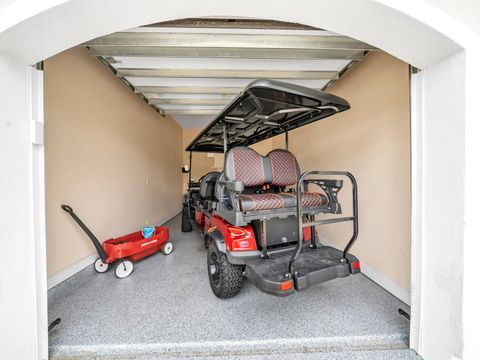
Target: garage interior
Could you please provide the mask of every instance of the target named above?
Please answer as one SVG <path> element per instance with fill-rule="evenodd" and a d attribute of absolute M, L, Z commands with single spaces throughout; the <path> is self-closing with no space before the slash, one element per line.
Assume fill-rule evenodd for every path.
<path fill-rule="evenodd" d="M 408 348 L 409 322 L 397 309 L 409 311 L 410 267 L 410 162 L 409 65 L 368 45 L 330 32 L 294 24 L 271 21 L 222 19 L 188 19 L 142 27 L 98 38 L 45 60 L 45 128 L 47 255 L 49 279 L 49 320 L 63 319 L 50 333 L 50 354 L 52 358 L 72 358 L 89 355 L 104 358 L 214 357 L 219 358 L 288 358 L 417 359 Z M 353 107 L 347 112 L 290 132 L 289 148 L 298 159 L 301 169 L 345 169 L 355 174 L 359 183 L 360 236 L 352 251 L 361 261 L 364 275 L 332 281 L 283 300 L 261 293 L 248 283 L 238 297 L 228 300 L 216 299 L 209 289 L 203 243 L 198 233 L 181 233 L 179 215 L 187 178 L 179 169 L 189 161 L 185 147 L 242 88 L 256 78 L 273 78 L 322 90 L 345 97 Z M 96 275 L 91 265 L 97 257 L 89 240 L 60 209 L 61 204 L 70 203 L 101 240 L 136 231 L 146 222 L 168 225 L 175 250 L 171 256 L 156 255 L 135 264 L 135 272 L 128 278 L 119 280 L 110 272 Z M 223 169 L 223 156 L 194 152 L 192 173 L 195 180 L 207 172 Z M 349 226 L 322 227 L 319 235 L 341 248 L 348 235 Z M 252 146 L 261 154 L 284 147 L 282 136 Z"/>

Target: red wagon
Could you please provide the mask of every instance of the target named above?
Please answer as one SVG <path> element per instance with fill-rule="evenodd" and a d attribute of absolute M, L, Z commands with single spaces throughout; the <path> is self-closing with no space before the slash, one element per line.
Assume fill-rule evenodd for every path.
<path fill-rule="evenodd" d="M 167 256 L 173 251 L 173 245 L 169 238 L 169 231 L 168 227 L 162 226 L 156 226 L 154 235 L 148 238 L 143 237 L 142 231 L 135 232 L 121 237 L 105 240 L 102 245 L 95 236 L 86 226 L 68 205 L 62 205 L 61 208 L 72 216 L 72 217 L 85 232 L 89 237 L 96 248 L 99 256 L 94 265 L 95 270 L 100 273 L 106 272 L 111 264 L 118 261 L 115 271 L 117 278 L 124 278 L 128 276 L 132 273 L 134 267 L 133 262 L 139 260 L 160 250 Z"/>

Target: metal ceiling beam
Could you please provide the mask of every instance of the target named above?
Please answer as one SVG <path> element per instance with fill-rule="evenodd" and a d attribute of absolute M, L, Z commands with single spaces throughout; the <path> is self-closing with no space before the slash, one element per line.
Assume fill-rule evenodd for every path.
<path fill-rule="evenodd" d="M 117 77 L 153 77 L 176 78 L 214 78 L 237 79 L 256 79 L 260 78 L 283 79 L 298 79 L 321 80 L 327 80 L 336 79 L 338 75 L 336 71 L 305 71 L 265 70 L 219 69 L 158 69 L 136 68 L 116 68 Z"/>
<path fill-rule="evenodd" d="M 154 95 L 158 93 L 171 94 L 236 94 L 240 93 L 244 89 L 241 87 L 197 87 L 183 86 L 174 87 L 164 86 L 166 87 L 158 86 L 138 86 L 134 88 L 136 93 L 143 93 L 146 95 Z"/>
<path fill-rule="evenodd" d="M 192 98 L 194 99 L 151 99 L 147 102 L 151 105 L 161 105 L 159 106 L 166 105 L 219 105 L 223 106 L 228 104 L 232 99 L 220 99 L 196 98 L 198 99 Z"/>
<path fill-rule="evenodd" d="M 301 24 L 273 20 L 241 19 L 231 18 L 188 18 L 184 19 L 181 19 L 156 23 L 144 26 L 145 27 L 170 27 L 193 28 L 225 28 L 269 29 L 279 29 L 286 30 L 284 29 L 307 30 L 319 30 L 317 28 Z"/>
<path fill-rule="evenodd" d="M 274 48 L 287 49 L 337 50 L 358 50 L 371 51 L 377 49 L 372 46 L 345 36 L 307 35 L 248 34 L 240 34 L 192 33 L 130 32 L 119 32 L 98 38 L 87 42 L 82 45 L 87 46 L 145 46 L 166 47 L 195 48 L 245 48 L 270 49 Z"/>
<path fill-rule="evenodd" d="M 164 112 L 171 115 L 216 115 L 222 110 L 220 109 L 165 109 Z"/>
<path fill-rule="evenodd" d="M 362 58 L 365 50 L 356 50 L 340 49 L 336 50 L 326 49 L 294 49 L 272 48 L 244 48 L 222 47 L 212 47 L 208 48 L 192 47 L 187 48 L 179 47 L 134 46 L 127 46 L 110 45 L 106 46 L 88 46 L 91 53 L 96 56 L 116 57 L 161 57 L 184 58 L 229 58 L 270 59 L 293 59 L 304 60 L 341 59 L 354 60 Z"/>
<path fill-rule="evenodd" d="M 236 95 L 243 91 L 243 87 L 181 87 L 183 86 L 175 87 L 170 87 L 148 86 L 138 86 L 134 88 L 136 93 L 141 93 L 146 97 L 151 98 L 163 94 L 206 94 L 229 95 Z M 321 90 L 319 87 L 317 90 Z"/>

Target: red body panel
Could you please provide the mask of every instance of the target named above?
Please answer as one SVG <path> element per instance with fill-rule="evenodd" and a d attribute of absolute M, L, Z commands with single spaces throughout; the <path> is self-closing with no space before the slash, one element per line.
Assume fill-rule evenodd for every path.
<path fill-rule="evenodd" d="M 256 246 L 255 236 L 252 227 L 248 225 L 242 227 L 238 227 L 234 226 L 227 222 L 223 219 L 216 215 L 214 215 L 210 220 L 209 230 L 211 227 L 218 228 L 221 232 L 224 238 L 226 246 L 229 251 L 246 251 L 257 250 L 257 244 Z"/>
<path fill-rule="evenodd" d="M 213 217 L 205 219 L 204 233 L 208 233 L 209 229 L 216 228 L 220 230 L 224 238 L 226 246 L 229 251 L 248 251 L 257 250 L 257 245 L 254 232 L 250 224 L 242 227 L 233 226 L 222 218 L 217 215 L 213 215 Z M 304 241 L 310 241 L 311 237 L 311 231 L 309 227 L 304 228 Z"/>
<path fill-rule="evenodd" d="M 309 227 L 307 227 L 303 229 L 304 233 L 304 241 L 310 241 L 311 239 L 311 228 Z"/>
<path fill-rule="evenodd" d="M 168 227 L 161 226 L 157 226 L 155 230 L 155 235 L 149 238 L 144 238 L 141 231 L 133 233 L 117 238 L 111 239 L 104 241 L 102 245 L 108 256 L 106 262 L 111 263 L 119 259 L 126 258 L 132 261 L 136 261 L 161 250 L 162 246 L 169 240 L 169 231 Z"/>
<path fill-rule="evenodd" d="M 199 226 L 203 227 L 205 221 L 205 217 L 204 213 L 200 210 L 196 210 L 195 215 L 195 221 Z"/>

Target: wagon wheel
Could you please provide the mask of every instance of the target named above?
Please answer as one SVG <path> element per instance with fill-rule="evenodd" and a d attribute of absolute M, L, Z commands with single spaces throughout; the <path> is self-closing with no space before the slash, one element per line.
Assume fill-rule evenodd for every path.
<path fill-rule="evenodd" d="M 134 266 L 132 262 L 128 260 L 121 260 L 116 267 L 115 271 L 115 275 L 119 278 L 125 278 L 129 276 L 132 273 Z"/>
<path fill-rule="evenodd" d="M 162 248 L 162 252 L 166 255 L 168 255 L 172 253 L 173 249 L 174 249 L 173 244 L 171 241 L 167 241 L 163 246 Z"/>
<path fill-rule="evenodd" d="M 107 271 L 109 267 L 109 264 L 104 262 L 103 262 L 101 258 L 99 258 L 95 261 L 94 266 L 94 268 L 96 272 L 101 273 L 103 273 Z"/>

